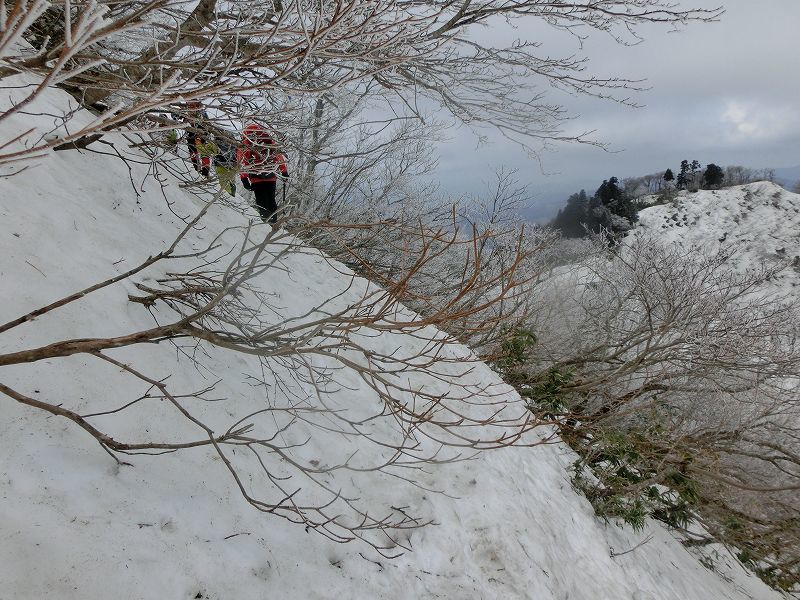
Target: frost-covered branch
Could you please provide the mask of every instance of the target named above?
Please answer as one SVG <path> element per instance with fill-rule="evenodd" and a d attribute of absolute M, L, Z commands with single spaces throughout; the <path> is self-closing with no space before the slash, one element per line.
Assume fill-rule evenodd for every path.
<path fill-rule="evenodd" d="M 138 290 L 129 300 L 153 316 L 155 326 L 113 336 L 62 340 L 0 355 L 0 367 L 33 365 L 78 355 L 112 368 L 110 375 L 124 391 L 144 385 L 144 392 L 121 398 L 119 393 L 91 400 L 91 408 L 80 408 L 67 398 L 38 398 L 4 383 L 0 390 L 9 400 L 71 421 L 114 457 L 194 451 L 208 451 L 222 462 L 240 493 L 255 509 L 284 517 L 341 543 L 359 538 L 388 556 L 404 545 L 402 532 L 428 523 L 404 510 L 377 514 L 359 501 L 348 481 L 353 478 L 387 477 L 426 487 L 418 475 L 426 466 L 470 459 L 476 452 L 513 445 L 542 443 L 544 437 L 530 434 L 541 423 L 505 385 L 469 383 L 467 375 L 484 367 L 477 358 L 437 328 L 465 319 L 515 293 L 517 269 L 524 253 L 488 278 L 480 278 L 481 258 L 476 249 L 490 241 L 489 234 L 461 237 L 454 232 L 381 223 L 351 225 L 360 230 L 398 228 L 404 238 L 420 237 L 405 270 L 382 276 L 380 286 L 362 279 L 283 230 L 254 226 L 225 228 L 201 250 L 181 251 L 185 229 L 169 248 L 136 268 L 7 323 L 2 333 L 8 335 L 35 318 L 54 313 L 96 292 L 133 279 Z M 157 374 L 126 357 L 126 349 L 144 345 L 169 344 L 204 371 L 210 350 L 254 358 L 261 372 L 248 375 L 258 394 L 251 401 L 224 397 L 222 381 L 186 392 L 166 374 Z M 470 263 L 458 285 L 449 290 L 451 300 L 426 313 L 413 312 L 400 303 L 414 274 L 455 246 Z M 303 307 L 284 307 L 258 283 L 285 275 L 288 263 L 301 254 L 321 262 L 342 286 L 334 295 L 315 298 Z M 346 228 L 296 219 L 285 223 L 309 241 Z M 323 462 L 303 455 L 309 439 L 330 449 Z M 184 427 L 161 432 L 155 424 L 168 413 L 177 414 Z M 340 396 L 350 388 L 375 401 L 343 403 Z M 365 271 L 370 267 L 358 249 L 341 249 Z M 141 428 L 120 427 L 132 413 L 144 416 Z M 464 303 L 471 293 L 482 297 L 482 303 Z"/>
<path fill-rule="evenodd" d="M 2 148 L 0 164 L 8 164 L 107 130 L 147 126 L 130 120 L 160 110 L 181 111 L 186 101 L 203 101 L 215 105 L 231 119 L 257 117 L 283 132 L 297 131 L 304 126 L 284 101 L 369 85 L 379 90 L 396 106 L 404 106 L 418 119 L 425 100 L 432 100 L 456 119 L 471 126 L 492 125 L 523 144 L 585 139 L 564 134 L 560 126 L 568 115 L 542 93 L 549 86 L 624 102 L 640 84 L 617 74 L 599 76 L 588 73 L 584 58 L 555 56 L 533 40 L 519 40 L 497 47 L 481 42 L 475 28 L 531 20 L 574 33 L 578 39 L 591 29 L 611 34 L 622 43 L 637 42 L 636 28 L 649 22 L 675 26 L 718 19 L 721 10 L 683 9 L 663 0 L 637 0 L 559 4 L 528 0 L 510 3 L 493 0 L 478 3 L 417 1 L 311 3 L 301 0 L 255 5 L 245 0 L 205 0 L 189 5 L 171 0 L 100 2 L 93 0 L 21 0 L 4 6 L 0 28 L 0 81 L 8 87 L 30 86 L 30 75 L 38 78 L 25 99 L 4 111 L 6 119 L 34 101 L 46 86 L 58 85 L 70 91 L 82 104 L 102 113 L 90 124 L 65 124 L 51 140 L 24 139 Z"/>

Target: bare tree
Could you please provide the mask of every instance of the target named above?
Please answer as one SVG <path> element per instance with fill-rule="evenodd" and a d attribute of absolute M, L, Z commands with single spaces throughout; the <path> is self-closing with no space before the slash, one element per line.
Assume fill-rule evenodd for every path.
<path fill-rule="evenodd" d="M 736 249 L 718 250 L 707 257 L 693 250 L 685 251 L 642 236 L 627 242 L 613 259 L 601 256 L 553 280 L 558 294 L 551 300 L 543 287 L 539 301 L 551 309 L 537 314 L 533 328 L 539 338 L 529 360 L 512 374 L 537 413 L 553 419 L 561 434 L 582 456 L 576 466 L 576 482 L 603 515 L 623 518 L 637 526 L 649 513 L 697 539 L 687 528 L 688 521 L 699 519 L 712 539 L 730 544 L 771 584 L 786 590 L 797 589 L 800 554 L 796 495 L 800 487 L 800 353 L 796 302 L 773 291 L 769 282 L 778 270 L 763 269 L 738 273 L 730 266 L 736 262 Z"/>
<path fill-rule="evenodd" d="M 182 251 L 210 204 L 181 231 L 170 247 L 123 273 L 0 325 L 0 334 L 7 334 L 98 291 L 136 278 L 138 291 L 129 300 L 153 314 L 154 326 L 109 337 L 60 340 L 0 355 L 0 367 L 31 364 L 79 355 L 114 368 L 114 377 L 137 380 L 145 392 L 127 399 L 92 398 L 88 408 L 78 409 L 70 399 L 32 397 L 30 392 L 0 383 L 0 391 L 7 399 L 74 422 L 120 463 L 125 455 L 169 453 L 205 447 L 222 461 L 242 495 L 255 508 L 302 524 L 340 543 L 359 538 L 388 556 L 404 545 L 405 530 L 423 526 L 427 521 L 400 508 L 365 506 L 356 498 L 354 481 L 368 477 L 391 477 L 420 486 L 417 473 L 421 467 L 467 459 L 477 452 L 514 444 L 541 443 L 541 437 L 526 435 L 539 421 L 501 385 L 463 383 L 463 377 L 475 368 L 476 358 L 455 347 L 453 338 L 437 330 L 513 296 L 522 254 L 489 279 L 480 276 L 481 259 L 475 250 L 491 238 L 490 232 L 462 238 L 453 228 L 433 230 L 389 223 L 359 224 L 357 228 L 381 231 L 402 226 L 404 235 L 422 238 L 406 270 L 381 278 L 382 287 L 365 281 L 281 230 L 252 225 L 221 230 L 203 250 Z M 251 373 L 252 384 L 263 389 L 265 400 L 249 403 L 216 396 L 214 383 L 197 390 L 181 389 L 162 375 L 144 370 L 122 349 L 167 342 L 204 370 L 210 348 L 257 357 L 262 374 Z M 280 306 L 259 283 L 277 277 L 303 252 L 322 260 L 343 285 L 337 295 L 294 309 Z M 399 303 L 416 273 L 454 247 L 464 247 L 461 284 L 447 288 L 448 298 L 435 297 L 424 314 L 412 312 Z M 338 404 L 334 394 L 357 380 L 381 402 L 363 406 Z M 310 242 L 323 233 L 330 240 L 346 227 L 295 221 L 292 226 Z M 325 461 L 312 460 L 303 453 L 308 437 L 330 441 Z M 159 434 L 155 424 L 172 410 L 187 427 Z M 147 412 L 141 429 L 133 434 L 119 425 L 140 408 Z M 388 351 L 376 340 L 396 334 L 407 334 L 402 345 Z M 366 271 L 370 267 L 355 249 L 341 249 Z M 463 302 L 473 294 L 483 299 L 481 306 Z"/>
<path fill-rule="evenodd" d="M 189 5 L 171 0 L 97 2 L 93 0 L 0 0 L 0 80 L 13 100 L 0 115 L 0 122 L 25 124 L 33 116 L 46 123 L 22 127 L 0 142 L 2 176 L 16 173 L 56 148 L 85 148 L 120 128 L 157 170 L 180 170 L 180 163 L 154 141 L 189 116 L 190 102 L 203 101 L 210 114 L 205 125 L 220 132 L 256 118 L 282 134 L 281 143 L 296 151 L 301 183 L 291 193 L 301 215 L 283 219 L 292 234 L 250 226 L 224 230 L 203 250 L 189 250 L 184 242 L 206 213 L 197 214 L 169 247 L 130 270 L 0 325 L 0 334 L 19 331 L 29 322 L 134 277 L 139 293 L 129 299 L 153 314 L 154 326 L 113 336 L 64 339 L 0 354 L 0 368 L 85 356 L 142 385 L 145 392 L 109 407 L 109 398 L 94 398 L 91 410 L 82 410 L 59 398 L 37 398 L 4 383 L 0 390 L 7 399 L 71 421 L 119 461 L 123 455 L 207 449 L 223 463 L 246 500 L 259 510 L 288 518 L 338 541 L 362 539 L 384 553 L 404 541 L 397 531 L 425 524 L 415 516 L 391 507 L 382 515 L 361 504 L 339 474 L 387 476 L 418 484 L 412 473 L 425 464 L 460 460 L 480 450 L 530 442 L 525 433 L 540 423 L 538 417 L 492 387 L 458 385 L 474 358 L 452 350 L 453 335 L 479 347 L 502 344 L 504 329 L 529 313 L 528 287 L 542 270 L 534 254 L 550 239 L 546 233 L 524 231 L 511 216 L 522 193 L 501 178 L 482 215 L 470 214 L 399 184 L 418 166 L 426 144 L 410 123 L 425 117 L 419 107 L 429 100 L 470 126 L 492 125 L 524 144 L 585 138 L 562 133 L 564 111 L 539 92 L 542 84 L 624 102 L 638 81 L 587 74 L 584 59 L 553 57 L 533 41 L 495 48 L 472 35 L 476 26 L 532 18 L 581 37 L 591 30 L 608 33 L 623 43 L 637 42 L 636 27 L 653 22 L 673 26 L 716 19 L 721 10 L 682 10 L 663 0 L 602 0 L 575 4 L 455 0 L 310 2 L 294 0 L 255 4 L 241 0 L 205 0 Z M 262 371 L 253 384 L 280 391 L 246 413 L 217 413 L 213 385 L 199 390 L 176 389 L 162 376 L 123 358 L 123 350 L 143 344 L 170 344 L 201 367 L 208 347 L 258 358 Z M 345 272 L 349 284 L 337 295 L 294 314 L 275 304 L 258 282 L 264 275 L 284 272 L 283 260 L 318 245 L 374 281 L 366 284 L 332 261 L 329 268 Z M 125 413 L 147 407 L 152 421 L 162 413 L 151 408 L 153 398 L 183 418 L 187 429 L 162 435 L 119 435 L 114 426 Z M 330 403 L 331 390 L 346 386 L 343 372 L 371 390 L 382 402 L 348 412 Z M 349 440 L 327 464 L 314 464 L 301 454 L 307 434 Z M 56 115 L 41 107 L 43 92 L 52 85 L 70 91 L 78 102 Z M 375 335 L 407 333 L 418 343 L 386 353 L 370 342 Z M 358 110 L 390 105 L 397 117 L 383 122 L 356 117 Z M 430 385 L 410 388 L 404 373 L 420 372 Z M 376 462 L 363 462 L 358 448 L 379 448 Z M 379 166 L 390 171 L 380 180 L 364 178 Z M 375 433 L 374 422 L 390 422 L 387 434 Z M 348 212 L 358 205 L 371 209 L 350 220 Z M 358 141 L 343 149 L 340 142 L 353 131 Z M 309 396 L 296 392 L 298 381 L 314 390 Z M 328 186 L 330 173 L 337 174 L 338 187 Z"/>
<path fill-rule="evenodd" d="M 724 181 L 724 186 L 731 186 L 742 185 L 759 181 L 774 181 L 774 169 L 767 168 L 761 169 L 754 169 L 741 166 L 726 166 L 724 169 L 725 174 Z"/>
<path fill-rule="evenodd" d="M 334 89 L 371 82 L 385 90 L 392 101 L 416 114 L 422 98 L 432 99 L 458 119 L 471 125 L 492 124 L 521 142 L 578 139 L 561 133 L 564 110 L 548 101 L 537 87 L 545 83 L 574 92 L 627 101 L 627 91 L 638 83 L 617 76 L 603 77 L 586 74 L 584 59 L 553 57 L 531 41 L 497 48 L 481 43 L 471 34 L 475 27 L 503 20 L 536 19 L 581 37 L 591 30 L 607 33 L 624 43 L 637 42 L 636 27 L 650 22 L 674 26 L 717 19 L 722 10 L 682 10 L 663 0 L 607 0 L 565 5 L 526 0 L 522 2 L 419 1 L 313 3 L 291 0 L 255 6 L 242 0 L 203 0 L 192 7 L 168 0 L 105 3 L 94 0 L 66 0 L 51 5 L 47 0 L 20 0 L 2 4 L 0 31 L 0 74 L 7 86 L 29 85 L 27 96 L 0 117 L 4 119 L 23 110 L 50 84 L 71 90 L 82 103 L 102 111 L 93 122 L 67 127 L 72 115 L 61 115 L 62 124 L 49 138 L 40 139 L 30 131 L 3 142 L 0 164 L 7 164 L 70 143 L 86 143 L 87 137 L 124 126 L 151 129 L 153 124 L 136 118 L 166 107 L 179 111 L 186 100 L 204 100 L 225 109 L 230 98 L 250 100 L 249 108 L 237 100 L 233 117 L 244 119 L 257 116 L 283 132 L 310 126 L 296 120 L 281 98 L 311 94 L 316 97 Z M 22 75 L 37 75 L 37 84 L 17 78 Z"/>

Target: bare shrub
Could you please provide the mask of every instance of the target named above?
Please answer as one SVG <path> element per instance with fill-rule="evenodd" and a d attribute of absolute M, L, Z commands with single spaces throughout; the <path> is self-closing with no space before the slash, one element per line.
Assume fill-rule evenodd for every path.
<path fill-rule="evenodd" d="M 483 308 L 461 302 L 466 295 L 478 293 L 489 306 L 513 295 L 515 271 L 522 255 L 489 278 L 480 277 L 480 258 L 473 253 L 491 234 L 460 238 L 449 231 L 403 228 L 403 235 L 423 239 L 407 269 L 381 279 L 383 287 L 367 282 L 284 231 L 259 225 L 224 229 L 202 249 L 186 252 L 190 232 L 200 221 L 208 206 L 180 234 L 170 247 L 125 273 L 33 311 L 0 327 L 5 334 L 107 287 L 138 278 L 130 301 L 153 314 L 154 326 L 110 337 L 55 340 L 46 345 L 0 354 L 0 367 L 28 365 L 79 355 L 110 366 L 143 386 L 145 393 L 131 398 L 93 398 L 90 409 L 78 410 L 68 398 L 33 398 L 30 393 L 1 383 L 0 390 L 8 399 L 72 421 L 120 463 L 125 455 L 169 453 L 204 448 L 222 461 L 242 495 L 254 508 L 301 524 L 339 542 L 361 539 L 387 555 L 404 545 L 402 530 L 424 526 L 427 522 L 407 509 L 363 505 L 350 481 L 373 477 L 390 477 L 424 487 L 418 474 L 424 466 L 463 460 L 482 450 L 542 441 L 540 436 L 526 436 L 539 422 L 503 385 L 466 382 L 478 359 L 438 330 Z M 136 355 L 120 350 L 167 342 L 199 369 L 213 372 L 211 351 L 255 356 L 261 368 L 247 375 L 253 386 L 264 390 L 261 402 L 218 396 L 213 383 L 199 390 L 176 389 L 162 373 L 147 372 L 137 365 Z M 303 253 L 323 262 L 342 285 L 338 293 L 301 308 L 282 306 L 258 283 L 281 275 Z M 400 304 L 410 279 L 443 252 L 464 245 L 463 259 L 470 260 L 460 286 L 449 288 L 450 300 L 423 316 Z M 380 402 L 363 405 L 338 401 L 337 393 L 357 385 L 366 389 Z M 329 225 L 294 220 L 291 227 L 311 241 L 320 234 L 331 238 Z M 331 449 L 323 461 L 305 455 L 305 446 L 310 437 Z M 122 437 L 115 433 L 137 411 L 142 416 L 141 428 Z M 394 224 L 361 224 L 358 230 L 386 231 Z M 157 426 L 164 419 L 186 425 L 165 431 Z M 351 260 L 369 267 L 357 251 L 349 250 Z M 403 333 L 395 348 L 381 342 Z"/>
<path fill-rule="evenodd" d="M 560 58 L 539 52 L 537 43 L 523 42 L 495 48 L 466 36 L 469 27 L 501 20 L 538 19 L 554 27 L 577 31 L 577 27 L 606 32 L 623 41 L 637 41 L 636 26 L 654 22 L 674 25 L 717 19 L 722 10 L 680 10 L 661 0 L 608 0 L 560 6 L 531 0 L 511 4 L 494 0 L 477 4 L 460 0 L 376 3 L 357 0 L 334 3 L 287 0 L 256 4 L 242 0 L 204 0 L 192 5 L 170 0 L 99 2 L 95 0 L 5 0 L 0 15 L 0 76 L 7 87 L 25 87 L 27 96 L 0 115 L 0 120 L 21 112 L 47 87 L 56 85 L 72 92 L 81 104 L 99 112 L 94 120 L 75 125 L 71 111 L 55 117 L 59 124 L 46 138 L 25 130 L 13 139 L 0 141 L 0 166 L 39 156 L 58 146 L 89 143 L 95 135 L 124 127 L 149 130 L 159 127 L 143 117 L 165 109 L 178 113 L 186 112 L 186 102 L 204 100 L 225 115 L 225 120 L 260 118 L 279 132 L 309 131 L 313 148 L 315 121 L 304 120 L 304 112 L 289 97 L 310 97 L 314 115 L 325 102 L 324 94 L 333 90 L 374 88 L 418 118 L 421 98 L 431 99 L 465 124 L 498 126 L 507 136 L 529 143 L 584 139 L 564 134 L 560 127 L 567 116 L 561 108 L 545 101 L 538 84 L 546 82 L 565 90 L 628 102 L 628 91 L 639 84 L 615 75 L 603 77 L 584 73 L 585 61 L 571 56 Z"/>
<path fill-rule="evenodd" d="M 683 531 L 697 542 L 687 523 L 700 520 L 710 538 L 737 547 L 743 560 L 752 566 L 771 584 L 787 590 L 797 588 L 800 529 L 800 514 L 794 498 L 800 488 L 800 347 L 797 342 L 797 302 L 773 292 L 768 280 L 776 273 L 766 269 L 736 272 L 736 249 L 721 249 L 708 256 L 640 236 L 622 246 L 615 257 L 597 249 L 595 257 L 553 279 L 551 290 L 541 290 L 540 300 L 551 308 L 531 323 L 539 342 L 531 348 L 529 361 L 513 370 L 512 380 L 529 399 L 533 411 L 556 422 L 561 435 L 581 456 L 575 467 L 577 484 L 601 515 L 622 518 L 638 527 L 649 514 Z"/>

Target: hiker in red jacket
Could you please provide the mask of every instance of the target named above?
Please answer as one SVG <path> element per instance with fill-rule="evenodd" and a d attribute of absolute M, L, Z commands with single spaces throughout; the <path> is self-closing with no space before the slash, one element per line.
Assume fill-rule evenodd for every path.
<path fill-rule="evenodd" d="M 277 222 L 276 183 L 279 174 L 282 178 L 288 178 L 288 171 L 285 158 L 278 148 L 274 140 L 264 128 L 257 124 L 250 124 L 244 129 L 242 141 L 243 147 L 237 150 L 237 158 L 240 168 L 240 177 L 244 187 L 254 192 L 257 206 L 262 219 L 273 223 Z"/>

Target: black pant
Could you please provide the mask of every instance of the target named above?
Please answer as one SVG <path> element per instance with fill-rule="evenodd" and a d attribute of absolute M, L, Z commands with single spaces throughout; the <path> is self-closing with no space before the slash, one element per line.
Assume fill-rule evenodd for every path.
<path fill-rule="evenodd" d="M 254 193 L 257 207 L 263 221 L 268 221 L 275 223 L 277 220 L 276 212 L 278 208 L 276 201 L 276 181 L 251 183 L 251 188 Z"/>

